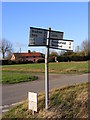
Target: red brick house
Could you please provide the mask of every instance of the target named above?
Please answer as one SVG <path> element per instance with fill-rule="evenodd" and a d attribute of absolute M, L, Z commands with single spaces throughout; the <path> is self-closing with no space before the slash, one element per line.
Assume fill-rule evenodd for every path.
<path fill-rule="evenodd" d="M 13 53 L 11 59 L 13 61 L 18 61 L 27 62 L 25 61 L 29 62 L 27 61 L 36 62 L 39 60 L 44 60 L 43 54 L 39 52 L 30 52 L 30 50 L 28 50 L 28 53 Z"/>

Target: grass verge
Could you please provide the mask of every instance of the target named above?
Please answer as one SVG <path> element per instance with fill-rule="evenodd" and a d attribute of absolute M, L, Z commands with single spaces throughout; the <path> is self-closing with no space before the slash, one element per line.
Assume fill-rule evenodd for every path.
<path fill-rule="evenodd" d="M 33 81 L 37 79 L 39 78 L 37 76 L 33 76 L 29 74 L 21 73 L 15 72 L 17 73 L 13 72 L 15 73 L 11 72 L 4 72 L 3 70 L 2 75 L 2 82 L 1 80 L 0 82 L 4 83 L 2 84 L 8 83 L 9 84 L 13 84 L 23 82 Z"/>
<path fill-rule="evenodd" d="M 28 109 L 28 100 L 27 100 L 21 104 L 13 107 L 7 112 L 3 114 L 3 118 L 52 118 L 50 119 L 55 118 L 88 118 L 88 92 L 89 92 L 88 88 L 90 87 L 90 83 L 83 83 L 85 84 L 80 84 L 75 86 L 71 86 L 58 89 L 57 89 L 50 91 L 49 100 L 49 111 L 47 112 L 45 112 L 45 95 L 43 94 L 39 94 L 38 97 L 38 112 L 33 116 L 31 111 L 29 110 Z"/>

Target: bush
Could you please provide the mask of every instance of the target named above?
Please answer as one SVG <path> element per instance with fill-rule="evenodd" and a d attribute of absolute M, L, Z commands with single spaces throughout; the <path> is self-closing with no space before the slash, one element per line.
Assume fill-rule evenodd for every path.
<path fill-rule="evenodd" d="M 85 61 L 90 60 L 90 56 L 78 56 L 75 55 L 71 56 L 60 56 L 57 58 L 58 62 L 67 62 L 70 61 L 68 62 L 73 61 Z"/>
<path fill-rule="evenodd" d="M 44 59 L 40 59 L 35 62 L 39 63 L 45 63 L 45 60 Z"/>
<path fill-rule="evenodd" d="M 0 65 L 8 65 L 8 60 L 0 60 Z"/>

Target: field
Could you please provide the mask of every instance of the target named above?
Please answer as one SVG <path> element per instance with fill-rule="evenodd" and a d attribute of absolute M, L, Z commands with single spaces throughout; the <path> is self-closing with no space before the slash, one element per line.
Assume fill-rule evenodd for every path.
<path fill-rule="evenodd" d="M 49 63 L 49 72 L 52 73 L 88 73 L 88 62 L 86 61 L 84 62 L 68 62 L 54 63 Z M 43 63 L 39 64 L 26 64 L 12 65 L 6 65 L 2 67 L 2 70 L 5 72 L 17 72 L 15 71 L 20 72 L 24 72 L 22 73 L 26 72 L 27 74 L 27 72 L 36 73 L 44 73 L 45 69 L 45 64 Z"/>
<path fill-rule="evenodd" d="M 40 73 L 44 73 L 45 71 L 45 64 L 43 63 L 39 63 L 41 64 L 26 64 L 12 65 L 8 65 L 2 66 L 2 83 L 16 83 L 25 81 L 34 80 L 33 78 L 35 78 L 35 79 L 37 78 L 32 76 L 35 75 L 39 73 L 40 75 Z M 75 74 L 88 73 L 88 61 L 84 61 L 86 62 L 69 62 L 53 63 L 49 63 L 49 73 L 65 74 Z"/>
<path fill-rule="evenodd" d="M 80 84 L 75 86 L 71 86 L 58 89 L 57 89 L 50 91 L 49 100 L 49 110 L 47 113 L 45 110 L 45 95 L 42 93 L 38 94 L 38 112 L 33 116 L 31 111 L 29 110 L 28 109 L 28 100 L 24 101 L 22 104 L 12 107 L 9 111 L 4 114 L 3 113 L 3 118 L 88 118 L 89 111 L 88 110 L 88 96 L 89 92 L 88 88 L 90 88 L 90 83 L 83 83 L 85 84 Z"/>

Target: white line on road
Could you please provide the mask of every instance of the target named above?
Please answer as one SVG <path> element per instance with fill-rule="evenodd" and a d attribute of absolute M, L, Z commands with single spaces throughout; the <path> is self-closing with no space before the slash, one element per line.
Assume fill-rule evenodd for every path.
<path fill-rule="evenodd" d="M 22 104 L 24 101 L 21 102 L 15 103 L 14 103 L 10 105 L 8 105 L 0 106 L 0 109 L 2 109 L 2 113 L 9 111 L 9 108 L 16 105 Z"/>

